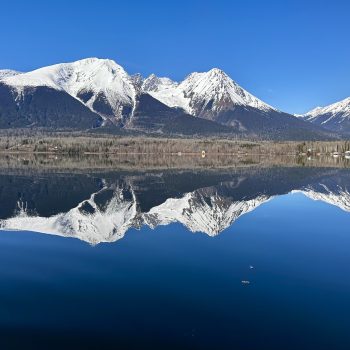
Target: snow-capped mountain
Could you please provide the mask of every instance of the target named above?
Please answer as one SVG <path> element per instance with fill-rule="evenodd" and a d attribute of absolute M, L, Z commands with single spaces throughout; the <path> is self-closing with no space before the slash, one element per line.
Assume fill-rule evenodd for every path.
<path fill-rule="evenodd" d="M 318 107 L 314 109 L 303 115 L 297 115 L 297 117 L 335 131 L 341 132 L 348 133 L 350 132 L 350 96 L 348 98 L 325 107 Z"/>
<path fill-rule="evenodd" d="M 148 78 L 150 83 L 143 85 L 147 93 L 169 107 L 182 110 L 188 114 L 201 120 L 206 119 L 231 128 L 231 133 L 240 133 L 258 135 L 265 138 L 274 139 L 278 138 L 285 139 L 321 139 L 329 137 L 327 132 L 314 125 L 302 121 L 294 116 L 282 112 L 262 101 L 245 90 L 236 83 L 224 72 L 217 67 L 207 72 L 191 74 L 180 83 L 176 83 L 168 79 L 152 76 Z"/>
<path fill-rule="evenodd" d="M 21 94 L 24 88 L 33 87 L 48 87 L 57 90 L 62 90 L 66 92 L 71 96 L 79 100 L 93 111 L 104 117 L 121 120 L 129 116 L 134 107 L 136 91 L 133 83 L 130 77 L 123 68 L 113 61 L 106 59 L 89 58 L 71 63 L 58 64 L 38 69 L 30 72 L 8 77 L 3 79 L 3 83 L 13 87 Z"/>
<path fill-rule="evenodd" d="M 6 78 L 17 75 L 22 74 L 22 73 L 17 71 L 8 69 L 3 69 L 5 70 L 0 70 L 0 80 Z"/>
<path fill-rule="evenodd" d="M 232 109 L 236 106 L 247 106 L 259 109 L 263 111 L 275 110 L 274 108 L 263 102 L 242 88 L 229 77 L 226 73 L 219 69 L 215 68 L 207 72 L 199 73 L 196 72 L 191 74 L 178 85 L 170 80 L 159 80 L 165 78 L 156 78 L 155 76 L 147 78 L 156 83 L 146 90 L 154 97 L 170 107 L 180 107 L 189 114 L 195 116 L 213 120 L 221 113 Z"/>
<path fill-rule="evenodd" d="M 229 77 L 222 70 L 215 68 L 203 73 L 192 73 L 179 84 L 166 77 L 158 77 L 152 74 L 144 80 L 139 74 L 129 76 L 123 68 L 114 61 L 106 59 L 90 58 L 70 63 L 58 64 L 41 68 L 33 71 L 21 74 L 17 72 L 8 70 L 0 71 L 0 76 L 6 84 L 14 87 L 19 91 L 25 87 L 33 87 L 44 86 L 59 90 L 63 90 L 72 96 L 79 99 L 92 110 L 104 116 L 113 116 L 117 118 L 126 113 L 123 109 L 127 109 L 129 113 L 134 106 L 137 91 L 137 87 L 141 86 L 141 92 L 148 93 L 161 102 L 170 107 L 181 107 L 188 114 L 213 120 L 220 113 L 231 109 L 238 105 L 252 107 L 266 111 L 275 109 L 252 95 L 242 88 Z"/>

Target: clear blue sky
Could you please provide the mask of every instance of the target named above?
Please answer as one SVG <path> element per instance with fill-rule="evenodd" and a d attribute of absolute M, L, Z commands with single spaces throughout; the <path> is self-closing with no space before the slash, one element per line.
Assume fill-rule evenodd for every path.
<path fill-rule="evenodd" d="M 179 1 L 163 0 L 133 1 L 73 1 L 61 0 L 41 1 L 5 0 L 0 2 L 0 37 L 1 41 L 0 68 L 9 68 L 26 71 L 45 65 L 91 57 L 111 58 L 118 62 L 130 73 L 141 72 L 144 76 L 152 73 L 180 80 L 193 71 L 201 71 L 216 67 L 221 68 L 243 87 L 265 101 L 285 111 L 300 113 L 319 105 L 325 105 L 350 96 L 350 1 L 276 0 L 231 0 L 201 1 L 193 0 Z"/>

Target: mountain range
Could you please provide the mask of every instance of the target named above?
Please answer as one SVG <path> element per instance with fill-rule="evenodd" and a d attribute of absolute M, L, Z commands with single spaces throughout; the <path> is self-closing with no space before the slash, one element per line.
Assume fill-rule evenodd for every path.
<path fill-rule="evenodd" d="M 144 79 L 140 74 L 130 75 L 117 63 L 109 59 L 88 58 L 71 63 L 63 63 L 45 67 L 26 73 L 9 70 L 0 70 L 0 128 L 44 128 L 54 130 L 114 130 L 120 132 L 130 132 L 150 133 L 164 135 L 222 135 L 240 137 L 252 137 L 270 139 L 328 139 L 337 137 L 338 129 L 329 127 L 328 123 L 320 123 L 306 116 L 296 116 L 285 113 L 265 103 L 242 88 L 223 71 L 216 68 L 200 73 L 192 73 L 180 82 L 173 81 L 169 78 L 152 75 Z"/>

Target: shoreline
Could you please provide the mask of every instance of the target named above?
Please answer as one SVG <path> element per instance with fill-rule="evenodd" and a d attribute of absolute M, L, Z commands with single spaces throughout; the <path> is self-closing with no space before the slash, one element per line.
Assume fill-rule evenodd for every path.
<path fill-rule="evenodd" d="M 275 155 L 292 156 L 318 156 L 350 153 L 350 141 L 262 141 L 240 140 L 209 138 L 171 138 L 167 137 L 159 138 L 137 136 L 133 137 L 127 136 L 93 135 L 44 134 L 20 135 L 5 134 L 0 133 L 0 154 L 35 154 L 58 155 L 118 155 L 197 156 L 271 156 Z"/>

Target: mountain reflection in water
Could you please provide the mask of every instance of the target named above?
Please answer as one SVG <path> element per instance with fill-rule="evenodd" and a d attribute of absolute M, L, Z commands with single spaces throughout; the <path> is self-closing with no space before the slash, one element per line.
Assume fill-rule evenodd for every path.
<path fill-rule="evenodd" d="M 342 168 L 287 166 L 281 165 L 268 167 L 236 167 L 227 169 L 165 170 L 147 170 L 136 172 L 127 170 L 71 173 L 67 172 L 24 172 L 2 171 L 0 178 L 0 227 L 7 230 L 28 230 L 37 232 L 77 238 L 92 244 L 104 242 L 113 242 L 123 238 L 129 229 L 147 226 L 151 228 L 177 222 L 182 224 L 191 232 L 200 232 L 212 236 L 217 235 L 230 226 L 240 217 L 275 197 L 297 191 L 314 200 L 319 200 L 336 206 L 346 211 L 350 211 L 350 172 Z"/>

